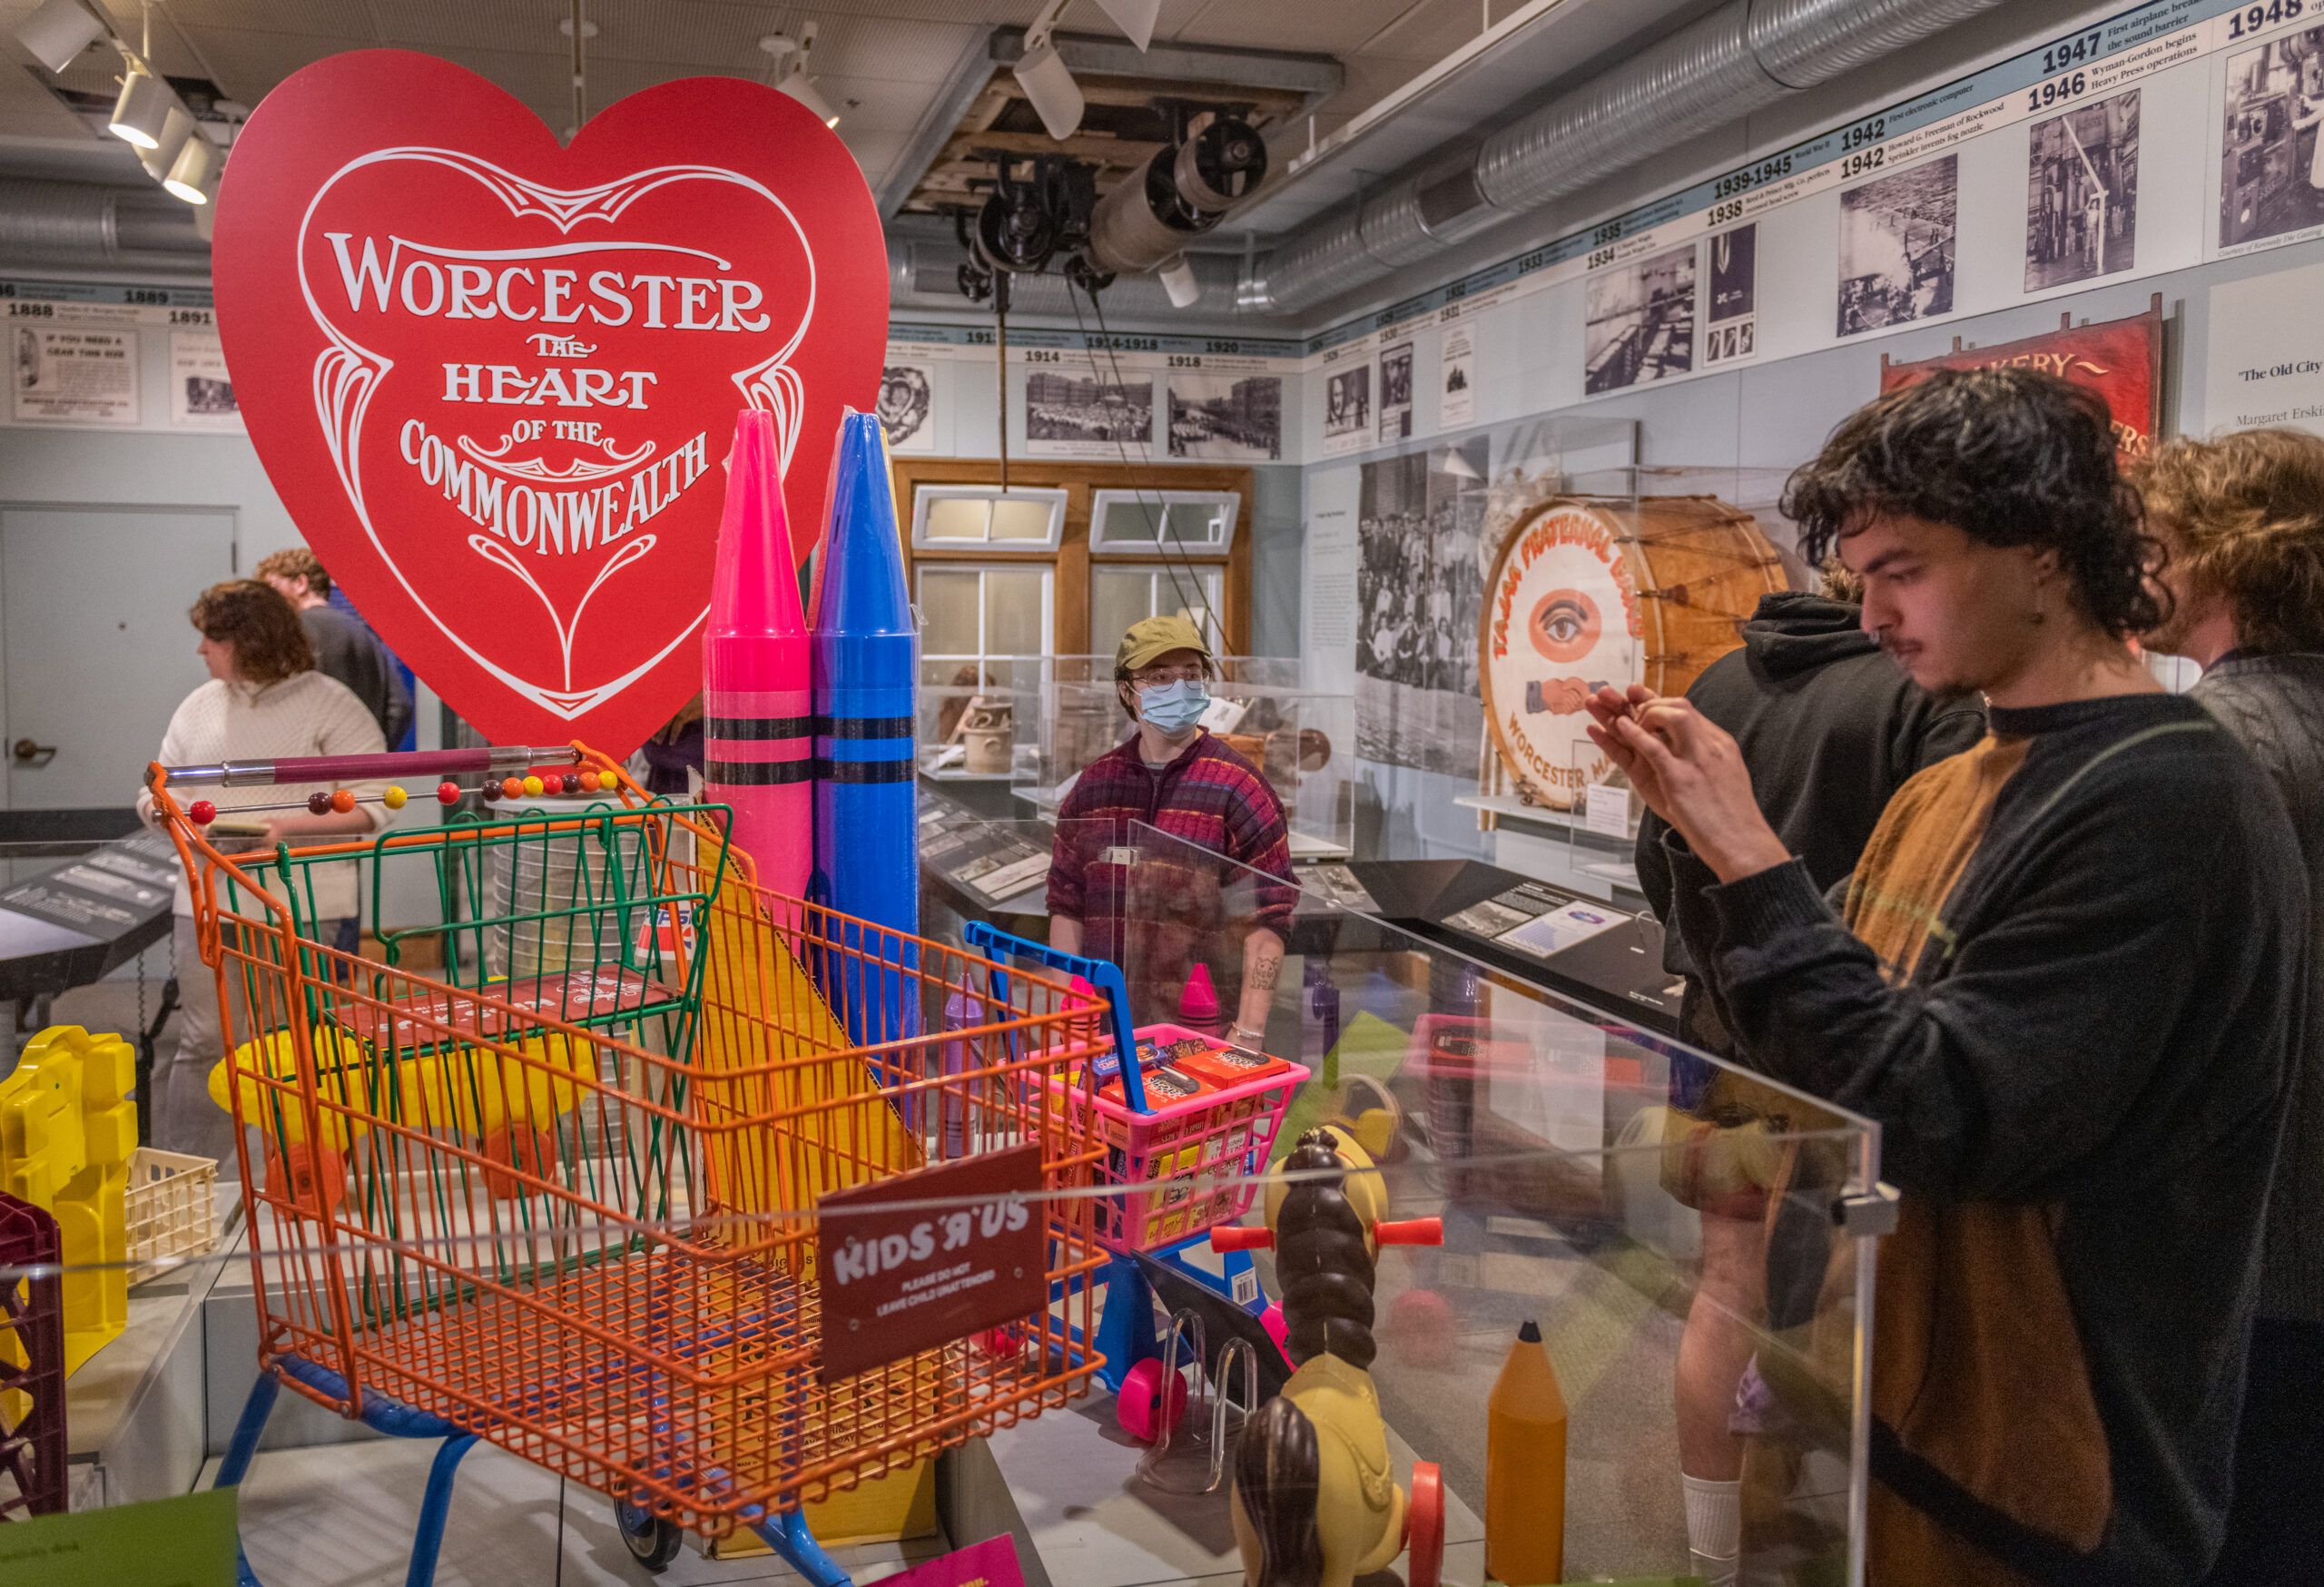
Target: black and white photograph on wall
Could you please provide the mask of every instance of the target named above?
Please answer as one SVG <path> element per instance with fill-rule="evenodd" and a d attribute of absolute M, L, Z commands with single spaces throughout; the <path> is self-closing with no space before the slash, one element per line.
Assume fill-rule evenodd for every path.
<path fill-rule="evenodd" d="M 2029 133 L 2025 291 L 2034 291 L 2132 269 L 2134 256 L 2141 91 L 2134 89 L 2032 125 Z"/>
<path fill-rule="evenodd" d="M 2319 140 L 2319 123 L 2324 122 L 2324 26 L 2283 36 L 2226 59 L 2220 244 L 2223 248 L 2305 232 L 2324 222 L 2324 140 Z"/>
<path fill-rule="evenodd" d="M 876 409 L 891 453 L 919 453 L 934 451 L 935 439 L 931 423 L 935 371 L 932 366 L 921 364 L 889 364 L 883 367 L 881 389 Z"/>
<path fill-rule="evenodd" d="M 1584 344 L 1584 393 L 1595 395 L 1689 372 L 1692 370 L 1697 291 L 1696 246 L 1689 244 L 1605 270 L 1587 281 Z"/>
<path fill-rule="evenodd" d="M 1169 455 L 1175 458 L 1206 461 L 1264 461 L 1281 459 L 1282 379 L 1278 376 L 1210 374 L 1173 371 L 1168 377 Z"/>
<path fill-rule="evenodd" d="M 171 424 L 175 427 L 214 431 L 233 432 L 242 430 L 242 421 L 234 388 L 225 365 L 222 344 L 214 330 L 172 330 L 170 338 Z"/>
<path fill-rule="evenodd" d="M 1370 442 L 1372 369 L 1368 360 L 1328 374 L 1325 384 L 1325 409 L 1324 422 L 1324 450 L 1328 454 L 1359 449 Z"/>
<path fill-rule="evenodd" d="M 1949 154 L 1842 192 L 1837 334 L 1845 337 L 1951 312 L 1953 306 L 1956 264 L 1955 240 L 1958 193 L 1958 156 Z"/>
<path fill-rule="evenodd" d="M 1384 443 L 1409 438 L 1413 431 L 1413 347 L 1408 342 L 1384 350 L 1380 356 L 1379 440 Z"/>
<path fill-rule="evenodd" d="M 1476 642 L 1484 573 L 1480 553 L 1489 443 L 1480 436 L 1455 447 L 1437 447 L 1364 466 L 1358 506 L 1359 565 L 1356 638 L 1358 754 L 1364 759 L 1453 775 L 1472 774 L 1482 721 Z"/>
<path fill-rule="evenodd" d="M 1137 378 L 1121 384 L 1041 370 L 1031 373 L 1026 382 L 1026 432 L 1029 452 L 1052 456 L 1116 457 L 1125 449 L 1138 457 L 1152 444 L 1154 409 L 1152 381 Z"/>
<path fill-rule="evenodd" d="M 1468 321 L 1462 321 L 1446 328 L 1440 341 L 1440 391 L 1439 429 L 1448 430 L 1464 428 L 1474 420 L 1476 366 L 1473 328 Z"/>
<path fill-rule="evenodd" d="M 1704 339 L 1704 363 L 1708 365 L 1750 358 L 1756 353 L 1756 255 L 1757 222 L 1718 233 L 1709 242 L 1709 283 L 1707 325 Z"/>

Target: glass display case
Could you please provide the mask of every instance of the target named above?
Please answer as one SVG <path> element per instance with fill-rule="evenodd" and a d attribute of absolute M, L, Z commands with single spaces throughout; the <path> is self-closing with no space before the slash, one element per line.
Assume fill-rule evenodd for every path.
<path fill-rule="evenodd" d="M 1585 699 L 1600 685 L 1642 684 L 1659 693 L 1680 695 L 1709 665 L 1740 645 L 1739 630 L 1764 595 L 1814 584 L 1791 550 L 1797 536 L 1777 508 L 1787 471 L 1783 468 L 1629 464 L 1544 470 L 1523 479 L 1474 487 L 1487 572 L 1477 674 L 1487 720 L 1477 794 L 1460 801 L 1479 812 L 1498 863 L 1610 897 L 1637 886 L 1630 854 L 1644 809 L 1625 779 L 1589 740 Z"/>
<path fill-rule="evenodd" d="M 1208 686 L 1213 705 L 1203 724 L 1260 768 L 1284 804 L 1295 861 L 1344 858 L 1352 852 L 1355 791 L 1354 696 L 1305 689 L 1300 662 L 1293 657 L 1224 657 L 1216 664 L 1220 676 Z M 1045 668 L 1038 700 L 1015 705 L 1020 732 L 1015 791 L 1043 816 L 1053 816 L 1081 769 L 1125 740 L 1131 728 L 1116 695 L 1111 656 L 1054 657 Z"/>
<path fill-rule="evenodd" d="M 1841 1109 L 1699 1053 L 1624 1016 L 1536 986 L 1382 921 L 1330 888 L 1286 883 L 1139 824 L 1092 823 L 1062 842 L 1105 868 L 1102 896 L 1094 883 L 1082 941 L 1118 957 L 1135 1028 L 1219 1047 L 1235 1023 L 1265 1029 L 1258 1049 L 1304 1070 L 1265 1155 L 1278 1162 L 1309 1126 L 1358 1118 L 1379 1140 L 1393 1216 L 1442 1218 L 1443 1244 L 1379 1257 L 1372 1375 L 1398 1447 L 1440 1466 L 1448 1493 L 1476 1518 L 1490 1484 L 1485 1403 L 1521 1323 L 1538 1322 L 1569 1405 L 1565 1580 L 1684 1577 L 1689 1572 L 1679 1449 L 1722 1445 L 1744 1484 L 1743 1582 L 1856 1580 L 1866 1444 L 1860 1351 L 1871 1322 L 1873 1237 L 1885 1219 L 1876 1129 Z M 1189 1126 L 1178 1162 L 1165 1162 L 1177 1200 L 1124 1203 L 1119 1216 L 1155 1249 L 1196 1236 L 1189 1220 L 1214 1198 L 1227 1149 Z M 1215 1079 L 1164 1055 L 1150 1100 Z M 1265 1257 L 1256 1269 L 1261 1296 L 1280 1296 Z"/>
<path fill-rule="evenodd" d="M 340 1190 L 251 1146 L 261 1197 L 220 1251 L 168 1264 L 131 1289 L 130 1328 L 83 1369 L 137 1413 L 72 1466 L 84 1508 L 122 1506 L 241 1474 L 238 1533 L 258 1581 L 314 1580 L 360 1513 L 366 1547 L 397 1561 L 434 1531 L 447 1578 L 629 1580 L 627 1561 L 753 1549 L 759 1526 L 852 1581 L 999 1534 L 1050 1580 L 1099 1587 L 1238 1580 L 1233 1509 L 1278 1502 L 1238 1488 L 1237 1451 L 1280 1432 L 1275 1398 L 1382 1452 L 1372 1529 L 1324 1545 L 1384 1552 L 1388 1575 L 1411 1580 L 1413 1548 L 1441 1553 L 1444 1582 L 1513 1574 L 1507 1550 L 1556 1548 L 1556 1581 L 1669 1579 L 1692 1575 L 1680 1478 L 1710 1452 L 1741 1481 L 1741 1583 L 1861 1582 L 1879 1135 L 1864 1120 L 1393 928 L 1326 893 L 1250 872 L 1140 824 L 1066 836 L 1098 868 L 1137 1053 L 1124 1055 L 1109 1015 L 1035 945 L 975 935 L 882 972 L 914 989 L 904 1037 L 859 1050 L 812 1035 L 812 1016 L 757 1005 L 717 967 L 739 917 L 713 913 L 696 1046 L 625 1027 L 573 1031 L 586 1060 L 479 1038 L 429 1060 L 541 1073 L 540 1151 L 479 1144 L 472 1119 L 399 1118 L 366 1096 L 286 1075 L 307 1122 L 344 1119 Z M 1310 1290 L 1286 1291 L 1277 1257 L 1338 1194 L 1366 1236 L 1340 1325 L 1317 1332 Z M 985 1261 L 1004 1304 L 917 1318 L 965 1294 L 913 1242 L 1007 1237 L 1012 1206 L 1031 1215 L 1021 1271 Z M 261 1343 L 299 1356 L 263 1444 L 237 1432 Z M 589 1313 L 616 1268 L 667 1300 L 616 1317 Z M 1035 824 L 944 823 L 970 846 L 1052 842 Z M 349 1387 L 363 1387 L 386 1440 L 347 1443 Z M 761 1337 L 762 1311 L 812 1286 L 780 1336 Z M 1320 1374 L 1377 1419 L 1305 1396 Z M 724 1353 L 699 1382 L 675 1365 L 698 1348 Z M 23 1286 L 31 1268 L 0 1251 L 0 1285 Z M 184 1384 L 209 1417 L 166 1415 Z M 1256 1017 L 1263 1040 L 1221 1040 Z M 444 1506 L 437 1487 L 486 1490 Z"/>

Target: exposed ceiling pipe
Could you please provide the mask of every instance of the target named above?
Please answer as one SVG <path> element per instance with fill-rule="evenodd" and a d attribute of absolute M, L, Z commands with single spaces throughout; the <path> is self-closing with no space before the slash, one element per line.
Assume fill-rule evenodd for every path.
<path fill-rule="evenodd" d="M 144 266 L 176 271 L 206 269 L 209 244 L 200 234 L 195 209 L 156 190 L 70 182 L 0 178 L 0 264 L 58 268 L 120 269 Z"/>
<path fill-rule="evenodd" d="M 1265 262 L 1265 282 L 1248 295 L 1261 311 L 1300 312 L 1419 261 L 1512 215 L 1532 211 L 1799 90 L 1831 80 L 1998 5 L 2001 0 L 1737 0 L 1478 143 L 1462 149 L 1285 240 Z"/>
<path fill-rule="evenodd" d="M 958 269 L 969 255 L 951 242 L 906 242 L 891 238 L 888 246 L 891 305 L 896 307 L 959 310 L 967 306 L 958 284 Z M 1206 317 L 1173 308 L 1165 287 L 1157 276 L 1123 276 L 1100 294 L 1107 316 L 1128 322 L 1180 321 Z M 1031 315 L 1070 320 L 1076 304 L 1060 273 L 1014 276 L 1009 308 L 1012 316 Z M 1203 309 L 1231 319 L 1242 267 L 1231 255 L 1187 254 L 1201 290 Z M 1084 317 L 1093 313 L 1086 297 L 1078 303 Z"/>

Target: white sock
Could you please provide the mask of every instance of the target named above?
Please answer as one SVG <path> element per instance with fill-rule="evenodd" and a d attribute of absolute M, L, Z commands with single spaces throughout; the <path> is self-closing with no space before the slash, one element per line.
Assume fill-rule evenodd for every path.
<path fill-rule="evenodd" d="M 1706 1579 L 1715 1587 L 1735 1582 L 1738 1561 L 1740 1533 L 1740 1481 L 1713 1481 L 1682 1475 L 1689 1545 L 1699 1567 L 1707 1567 Z"/>

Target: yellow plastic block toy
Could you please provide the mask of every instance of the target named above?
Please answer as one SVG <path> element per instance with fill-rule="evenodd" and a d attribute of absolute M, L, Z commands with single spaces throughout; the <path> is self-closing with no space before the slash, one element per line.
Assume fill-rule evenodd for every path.
<path fill-rule="evenodd" d="M 76 1370 L 124 1329 L 128 1281 L 125 1205 L 129 1160 L 138 1143 L 133 1098 L 134 1056 L 130 1042 L 116 1035 L 93 1035 L 80 1027 L 56 1026 L 43 1030 L 26 1046 L 15 1071 L 0 1083 L 0 1188 L 48 1210 L 58 1221 L 64 1265 L 64 1303 L 67 1374 Z"/>

